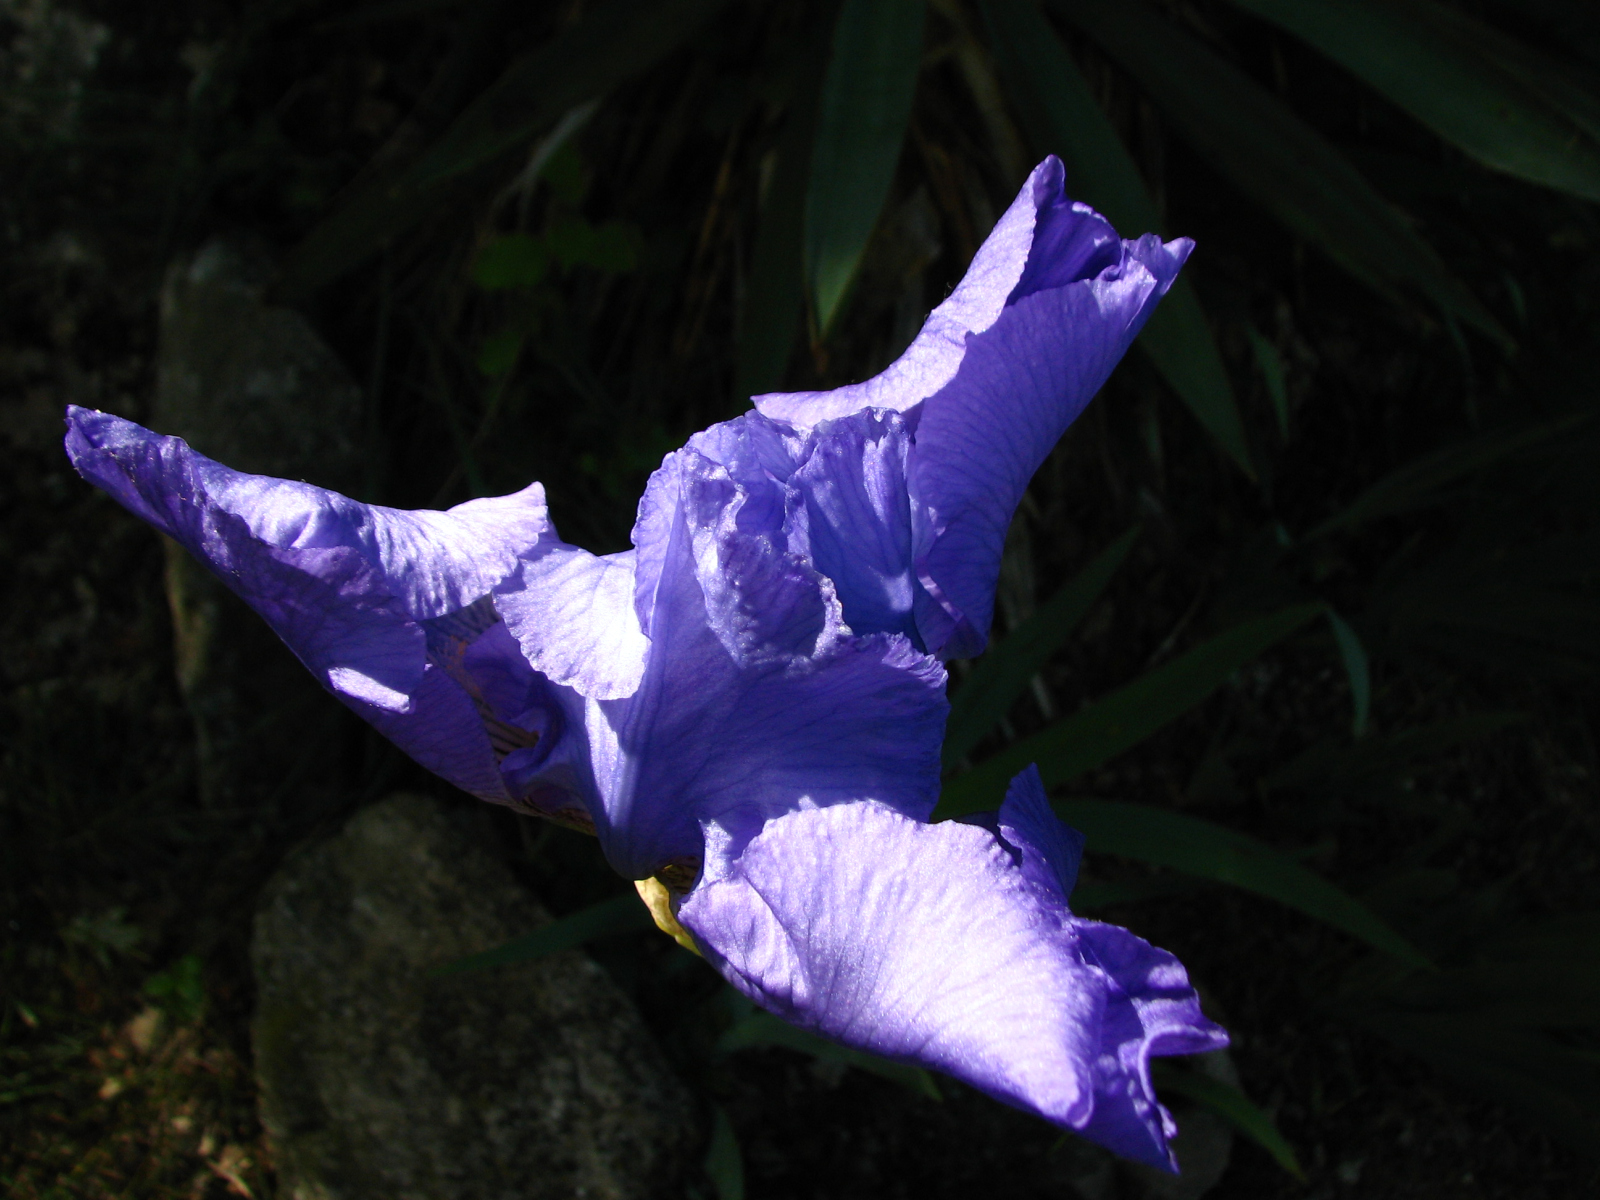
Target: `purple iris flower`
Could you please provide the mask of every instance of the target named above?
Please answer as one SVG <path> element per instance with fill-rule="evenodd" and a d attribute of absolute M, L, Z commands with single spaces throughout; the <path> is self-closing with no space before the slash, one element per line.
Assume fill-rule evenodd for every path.
<path fill-rule="evenodd" d="M 1150 1085 L 1149 1057 L 1219 1049 L 1227 1035 L 1204 1017 L 1180 962 L 1124 930 L 1074 916 L 1067 906 L 1083 840 L 1050 812 L 1036 770 L 1019 775 L 997 814 L 930 825 L 938 793 L 947 659 L 978 654 L 986 642 L 1004 533 L 1031 475 L 1126 350 L 1188 255 L 1190 241 L 1122 240 L 1101 216 L 1064 196 L 1062 165 L 1052 157 L 1035 170 L 959 284 L 898 361 L 870 381 L 827 392 L 757 396 L 754 411 L 695 435 L 650 477 L 628 552 L 599 557 L 558 540 L 540 486 L 434 513 L 369 506 L 304 483 L 241 474 L 123 419 L 73 407 L 66 447 L 80 473 L 199 557 L 261 614 L 332 692 L 424 766 L 479 797 L 591 830 L 624 877 L 659 880 L 695 946 L 746 997 L 796 1024 L 855 1048 L 941 1070 L 1140 1161 L 1171 1168 L 1173 1124 Z"/>

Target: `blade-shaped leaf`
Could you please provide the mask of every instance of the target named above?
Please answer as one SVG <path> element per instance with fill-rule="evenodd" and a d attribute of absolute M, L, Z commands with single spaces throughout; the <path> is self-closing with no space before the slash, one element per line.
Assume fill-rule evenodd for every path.
<path fill-rule="evenodd" d="M 1256 364 L 1265 384 L 1271 401 L 1281 437 L 1287 441 L 1289 435 L 1289 401 L 1283 361 L 1276 347 L 1252 324 L 1246 324 L 1246 332 Z"/>
<path fill-rule="evenodd" d="M 1416 760 L 1441 753 L 1461 743 L 1481 739 L 1528 719 L 1516 713 L 1489 713 L 1454 718 L 1380 737 L 1374 737 L 1352 747 L 1343 737 L 1320 742 L 1261 781 L 1261 786 L 1269 791 L 1287 787 L 1301 787 L 1324 791 L 1352 790 L 1370 785 L 1375 778 L 1402 773 Z"/>
<path fill-rule="evenodd" d="M 845 1047 L 796 1027 L 770 1014 L 758 1011 L 741 1020 L 725 1032 L 717 1043 L 718 1051 L 728 1053 L 743 1049 L 776 1046 L 801 1052 L 823 1061 L 838 1063 L 868 1071 L 901 1085 L 922 1096 L 937 1101 L 942 1098 L 929 1073 L 924 1069 L 894 1062 L 877 1056 Z"/>
<path fill-rule="evenodd" d="M 1447 570 L 1418 569 L 1392 588 L 1373 594 L 1371 611 L 1387 622 L 1394 637 L 1430 644 L 1449 653 L 1477 659 L 1520 673 L 1537 672 L 1560 678 L 1586 678 L 1600 670 L 1600 601 L 1592 596 L 1523 585 L 1518 581 L 1466 576 Z"/>
<path fill-rule="evenodd" d="M 1066 165 L 1070 192 L 1102 211 L 1127 237 L 1160 228 L 1158 213 L 1137 168 L 1057 35 L 1035 5 L 1007 0 L 984 0 L 982 7 L 991 40 L 1006 73 L 1007 83 L 1021 100 L 1020 114 L 1037 149 L 1056 152 Z M 1193 289 L 1180 277 L 1142 331 L 1137 343 L 1191 412 L 1246 473 L 1253 476 L 1242 423 L 1229 379 Z"/>
<path fill-rule="evenodd" d="M 434 974 L 450 974 L 518 964 L 550 955 L 601 937 L 654 929 L 655 925 L 649 912 L 634 894 L 629 893 L 605 900 L 553 921 L 530 934 L 489 950 L 451 962 L 435 969 Z"/>
<path fill-rule="evenodd" d="M 1437 972 L 1411 973 L 1383 990 L 1383 1003 L 1418 1012 L 1449 1012 L 1493 1017 L 1515 1026 L 1600 1027 L 1600 913 L 1573 913 L 1538 921 L 1514 923 L 1494 932 L 1473 937 L 1464 962 L 1447 964 Z"/>
<path fill-rule="evenodd" d="M 1333 1012 L 1372 1029 L 1502 1103 L 1518 1108 L 1534 1123 L 1592 1156 L 1600 1140 L 1600 1059 L 1582 1045 L 1600 1026 L 1600 913 L 1582 912 L 1486 927 L 1480 915 L 1454 918 L 1463 953 L 1436 971 L 1386 975 L 1359 963 L 1342 991 L 1330 998 Z M 1579 1044 L 1547 1032 L 1553 1030 L 1579 1031 Z"/>
<path fill-rule="evenodd" d="M 713 1109 L 713 1126 L 712 1135 L 703 1163 L 703 1168 L 716 1193 L 717 1200 L 744 1200 L 745 1190 L 743 1158 L 735 1130 L 724 1108 L 717 1104 Z"/>
<path fill-rule="evenodd" d="M 820 78 L 829 44 L 828 30 L 821 26 L 800 54 L 800 78 L 776 152 L 776 162 L 761 215 L 740 317 L 735 397 L 736 402 L 779 388 L 800 321 L 804 298 L 805 196 L 817 126 Z"/>
<path fill-rule="evenodd" d="M 1584 106 L 1581 87 L 1567 83 L 1565 69 L 1468 15 L 1430 0 L 1233 0 L 1236 4 L 1274 23 L 1330 57 L 1437 133 L 1486 166 L 1587 199 L 1600 201 L 1600 148 L 1589 125 L 1596 102 L 1591 96 Z"/>
<path fill-rule="evenodd" d="M 1440 501 L 1440 488 L 1478 470 L 1542 445 L 1563 434 L 1572 432 L 1591 418 L 1585 412 L 1517 428 L 1501 429 L 1451 445 L 1398 469 L 1371 486 L 1341 512 L 1314 527 L 1302 539 L 1309 541 L 1378 517 L 1407 512 Z"/>
<path fill-rule="evenodd" d="M 1054 807 L 1063 820 L 1086 835 L 1089 851 L 1111 853 L 1244 889 L 1285 905 L 1343 931 L 1404 962 L 1425 967 L 1429 960 L 1365 905 L 1298 862 L 1254 838 L 1190 815 L 1140 804 L 1094 800 L 1058 801 Z"/>
<path fill-rule="evenodd" d="M 1099 555 L 1003 641 L 991 647 L 964 682 L 952 701 L 943 748 L 943 759 L 947 768 L 959 762 L 1004 716 L 1035 675 L 1064 642 L 1095 603 L 1130 550 L 1140 530 L 1130 530 Z"/>
<path fill-rule="evenodd" d="M 588 8 L 582 19 L 513 64 L 451 124 L 444 134 L 415 161 L 377 172 L 354 190 L 341 207 L 312 231 L 290 255 L 279 290 L 286 297 L 302 296 L 356 267 L 384 245 L 457 195 L 474 193 L 477 169 L 495 170 L 507 153 L 518 149 L 572 108 L 602 95 L 682 44 L 725 0 L 605 0 Z"/>
<path fill-rule="evenodd" d="M 921 58 L 925 5 L 906 0 L 844 0 L 835 23 L 830 57 L 823 79 L 805 208 L 805 271 L 819 330 L 825 333 L 831 326 L 852 283 L 889 190 L 904 141 Z"/>
<path fill-rule="evenodd" d="M 1239 667 L 1325 610 L 1317 604 L 1294 606 L 1244 622 L 1146 674 L 1077 713 L 1015 743 L 945 785 L 934 819 L 953 817 L 998 806 L 1012 777 L 1030 763 L 1037 763 L 1046 787 L 1058 785 L 1117 756 L 1202 702 Z"/>
<path fill-rule="evenodd" d="M 1186 279 L 1180 276 L 1150 317 L 1137 342 L 1154 367 L 1204 427 L 1249 478 L 1256 478 L 1234 392 L 1198 297 Z"/>
<path fill-rule="evenodd" d="M 1152 1078 L 1159 1091 L 1181 1095 L 1219 1115 L 1241 1133 L 1265 1149 L 1284 1170 L 1303 1181 L 1304 1175 L 1292 1148 L 1277 1128 L 1268 1114 L 1248 1098 L 1240 1088 L 1199 1072 L 1175 1067 L 1160 1060 L 1151 1063 Z"/>
<path fill-rule="evenodd" d="M 1582 1051 L 1562 1044 L 1538 1030 L 1510 1028 L 1487 1016 L 1404 1012 L 1385 1008 L 1343 1010 L 1345 1015 L 1433 1064 L 1496 1102 L 1520 1110 L 1533 1124 L 1590 1157 L 1600 1156 L 1600 1065 L 1586 1058 Z"/>
<path fill-rule="evenodd" d="M 1147 877 L 1106 883 L 1078 883 L 1070 895 L 1069 904 L 1072 912 L 1081 913 L 1154 899 L 1190 894 L 1207 885 L 1202 881 L 1173 872 L 1164 872 Z"/>
<path fill-rule="evenodd" d="M 1248 196 L 1374 289 L 1392 297 L 1401 286 L 1415 287 L 1449 317 L 1465 321 L 1510 347 L 1509 336 L 1395 208 L 1383 199 L 1332 145 L 1265 89 L 1138 0 L 1053 0 L 1053 7 L 1090 34 L 1145 89 L 1177 131 L 1208 162 Z"/>
<path fill-rule="evenodd" d="M 1359 738 L 1365 734 L 1371 703 L 1371 676 L 1368 655 L 1357 633 L 1346 621 L 1330 608 L 1327 614 L 1341 658 L 1345 667 L 1352 697 L 1353 710 L 1352 735 Z"/>

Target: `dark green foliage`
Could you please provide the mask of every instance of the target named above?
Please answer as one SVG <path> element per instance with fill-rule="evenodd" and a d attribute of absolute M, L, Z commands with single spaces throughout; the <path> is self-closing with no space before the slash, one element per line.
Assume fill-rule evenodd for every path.
<path fill-rule="evenodd" d="M 1174 661 L 1152 671 L 1084 709 L 1014 744 L 946 785 L 935 818 L 951 817 L 998 806 L 1009 780 L 1029 763 L 1037 763 L 1046 788 L 1066 783 L 1136 745 L 1204 701 L 1240 667 L 1317 615 L 1316 606 L 1300 605 L 1246 622 L 1192 649 Z"/>
<path fill-rule="evenodd" d="M 1402 284 L 1418 289 L 1449 318 L 1460 319 L 1506 342 L 1508 338 L 1474 295 L 1449 272 L 1436 253 L 1324 138 L 1264 89 L 1145 6 L 1144 0 L 1055 0 L 1057 8 L 1088 31 L 1158 102 L 1181 135 L 1248 198 L 1260 205 L 1368 284 L 1385 292 Z"/>

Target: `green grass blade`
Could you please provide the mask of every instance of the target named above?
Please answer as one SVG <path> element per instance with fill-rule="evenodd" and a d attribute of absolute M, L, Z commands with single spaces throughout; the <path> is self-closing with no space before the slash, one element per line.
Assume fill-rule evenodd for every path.
<path fill-rule="evenodd" d="M 1322 740 L 1260 781 L 1260 787 L 1268 792 L 1286 788 L 1304 788 L 1322 793 L 1370 789 L 1378 780 L 1402 775 L 1415 761 L 1442 753 L 1463 742 L 1481 740 L 1528 719 L 1518 713 L 1487 713 L 1462 716 L 1366 740 L 1352 747 L 1344 737 Z"/>
<path fill-rule="evenodd" d="M 1336 1015 L 1360 1023 L 1424 1058 L 1590 1156 L 1595 1156 L 1600 1125 L 1600 1062 L 1593 1050 L 1595 1032 L 1600 1029 L 1600 913 L 1580 912 L 1489 926 L 1468 904 L 1455 925 L 1463 941 L 1458 957 L 1435 971 L 1384 977 L 1360 967 L 1331 1005 Z"/>
<path fill-rule="evenodd" d="M 656 928 L 649 912 L 634 894 L 624 894 L 595 904 L 553 921 L 529 934 L 489 950 L 454 961 L 434 969 L 433 974 L 441 975 L 480 970 L 523 963 L 547 956 L 599 938 Z"/>
<path fill-rule="evenodd" d="M 801 1029 L 765 1012 L 755 1012 L 736 1023 L 717 1041 L 718 1052 L 729 1053 L 743 1049 L 775 1046 L 804 1053 L 823 1061 L 839 1063 L 873 1073 L 898 1084 L 926 1098 L 939 1102 L 942 1098 L 930 1074 L 924 1069 L 891 1061 L 878 1056 L 848 1048 Z"/>
<path fill-rule="evenodd" d="M 991 40 L 1005 72 L 1007 84 L 1020 100 L 1019 113 L 1036 148 L 1058 153 L 1067 168 L 1069 193 L 1092 204 L 1129 237 L 1160 228 L 1159 214 L 1137 168 L 1057 35 L 1035 5 L 1007 0 L 984 0 L 982 7 Z M 1182 277 L 1163 300 L 1141 334 L 1137 344 L 1199 422 L 1245 472 L 1253 477 L 1243 426 L 1231 384 L 1194 291 Z"/>
<path fill-rule="evenodd" d="M 1412 966 L 1429 966 L 1427 958 L 1365 905 L 1291 858 L 1256 839 L 1193 816 L 1140 804 L 1095 800 L 1059 801 L 1053 806 L 1063 820 L 1086 835 L 1089 851 L 1112 854 L 1181 871 L 1191 876 L 1234 886 L 1278 902 L 1342 931 Z"/>
<path fill-rule="evenodd" d="M 1369 658 L 1359 637 L 1352 627 L 1330 607 L 1327 615 L 1348 679 L 1353 703 L 1352 735 L 1359 738 L 1365 734 L 1370 713 L 1371 697 L 1371 678 Z"/>
<path fill-rule="evenodd" d="M 1034 676 L 1065 641 L 1096 602 L 1134 544 L 1140 530 L 1130 530 L 1088 564 L 1005 640 L 990 648 L 958 690 L 952 702 L 943 749 L 943 760 L 947 768 L 960 761 L 1004 716 Z"/>
<path fill-rule="evenodd" d="M 1560 81 L 1564 68 L 1460 11 L 1426 0 L 1233 0 L 1236 4 L 1284 29 L 1331 58 L 1445 139 L 1488 167 L 1592 201 L 1600 199 L 1600 151 L 1577 87 L 1573 96 L 1545 80 Z"/>
<path fill-rule="evenodd" d="M 1251 323 L 1246 325 L 1246 332 L 1257 368 L 1265 384 L 1271 402 L 1281 438 L 1287 442 L 1290 435 L 1289 412 L 1290 407 L 1283 361 L 1276 347 Z"/>
<path fill-rule="evenodd" d="M 734 400 L 738 401 L 779 388 L 800 323 L 804 302 L 804 259 L 805 199 L 818 120 L 819 86 L 820 81 L 829 44 L 827 28 L 819 29 L 801 56 L 801 78 L 776 150 L 776 162 L 760 218 L 739 324 Z"/>
<path fill-rule="evenodd" d="M 1162 872 L 1153 876 L 1106 883 L 1077 883 L 1068 900 L 1072 911 L 1079 914 L 1151 900 L 1191 894 L 1205 886 L 1204 882 L 1173 872 Z"/>
<path fill-rule="evenodd" d="M 1155 368 L 1199 422 L 1250 479 L 1256 478 L 1233 388 L 1199 300 L 1188 280 L 1180 276 L 1154 311 L 1136 342 Z"/>
<path fill-rule="evenodd" d="M 1343 1014 L 1424 1059 L 1497 1103 L 1518 1112 L 1537 1128 L 1591 1158 L 1600 1158 L 1600 1067 L 1579 1047 L 1563 1044 L 1540 1030 L 1512 1028 L 1487 1017 L 1380 1008 Z"/>
<path fill-rule="evenodd" d="M 1149 672 L 1079 712 L 1017 742 L 945 785 L 934 819 L 942 819 L 997 807 L 1014 775 L 1030 763 L 1037 763 L 1046 787 L 1061 784 L 1116 757 L 1202 702 L 1241 666 L 1325 610 L 1318 604 L 1295 605 L 1245 622 L 1213 638 L 1171 662 Z"/>
<path fill-rule="evenodd" d="M 477 98 L 417 160 L 378 172 L 364 182 L 290 254 L 278 292 L 288 298 L 303 296 L 354 268 L 406 230 L 452 200 L 475 194 L 483 185 L 476 172 L 497 169 L 507 153 L 518 150 L 571 109 L 599 97 L 680 46 L 725 0 L 608 0 L 590 7 L 581 20 L 511 65 L 489 89 Z"/>
<path fill-rule="evenodd" d="M 1241 1089 L 1196 1071 L 1180 1069 L 1158 1059 L 1152 1063 L 1152 1077 L 1159 1091 L 1178 1094 L 1221 1116 L 1239 1132 L 1265 1149 L 1284 1170 L 1303 1182 L 1305 1177 L 1292 1148 L 1267 1113 L 1248 1098 Z"/>
<path fill-rule="evenodd" d="M 823 79 L 805 206 L 805 273 L 820 332 L 826 333 L 841 310 L 886 199 L 904 142 L 921 59 L 925 5 L 907 0 L 844 0 L 834 25 L 831 53 Z"/>
<path fill-rule="evenodd" d="M 1311 529 L 1302 540 L 1310 541 L 1336 531 L 1348 529 L 1372 519 L 1406 512 L 1440 501 L 1439 489 L 1476 471 L 1536 447 L 1589 421 L 1589 414 L 1581 413 L 1518 428 L 1502 429 L 1451 445 L 1398 469 L 1369 488 L 1342 511 Z"/>
<path fill-rule="evenodd" d="M 716 1104 L 713 1108 L 713 1125 L 712 1136 L 703 1163 L 703 1168 L 719 1200 L 744 1200 L 745 1188 L 743 1159 L 737 1136 L 730 1119 L 722 1106 Z"/>
<path fill-rule="evenodd" d="M 1081 27 L 1139 82 L 1176 130 L 1209 163 L 1245 194 L 1372 288 L 1392 298 L 1406 287 L 1415 288 L 1449 317 L 1469 323 L 1510 349 L 1512 340 L 1397 210 L 1375 191 L 1343 155 L 1273 95 L 1139 0 L 1052 0 L 1056 10 Z"/>
<path fill-rule="evenodd" d="M 803 263 L 804 183 L 809 163 L 809 121 L 800 124 L 798 114 L 791 114 L 792 125 L 781 141 L 769 195 L 756 238 L 738 336 L 735 399 L 738 403 L 781 386 L 803 309 Z"/>

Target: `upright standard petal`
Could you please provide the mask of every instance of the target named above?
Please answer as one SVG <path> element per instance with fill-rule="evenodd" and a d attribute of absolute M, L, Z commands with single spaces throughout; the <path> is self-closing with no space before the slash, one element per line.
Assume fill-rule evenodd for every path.
<path fill-rule="evenodd" d="M 1103 218 L 1064 194 L 1062 165 L 1053 157 L 1038 166 L 974 260 L 961 285 L 934 312 L 905 354 L 875 379 L 831 391 L 756 396 L 758 411 L 804 430 L 871 408 L 918 416 L 915 442 L 905 466 L 915 528 L 913 552 L 918 580 L 937 604 L 921 609 L 916 624 L 926 647 L 946 658 L 978 654 L 986 642 L 1005 529 L 1033 472 L 1120 360 L 1193 246 L 1184 238 L 1164 245 L 1152 236 L 1124 242 Z"/>
<path fill-rule="evenodd" d="M 801 807 L 872 797 L 893 808 L 926 816 L 936 798 L 939 744 L 945 712 L 943 668 L 897 633 L 857 636 L 845 622 L 831 583 L 802 554 L 796 495 L 778 475 L 793 470 L 784 431 L 757 416 L 709 431 L 669 457 L 650 482 L 635 533 L 637 553 L 636 603 L 648 647 L 638 689 L 626 698 L 587 701 L 582 715 L 598 834 L 614 868 L 637 879 L 672 865 L 700 864 L 708 835 L 721 844 L 741 844 L 770 817 Z"/>
<path fill-rule="evenodd" d="M 794 811 L 770 821 L 737 855 L 708 861 L 705 876 L 676 913 L 724 976 L 749 998 L 790 1021 L 856 1048 L 945 1071 L 989 1094 L 1074 1129 L 1128 1157 L 1172 1170 L 1170 1118 L 1158 1104 L 1149 1078 L 1148 1057 L 1218 1048 L 1227 1040 L 1204 1016 L 1177 960 L 1127 933 L 1072 916 L 1062 887 L 1075 870 L 1078 841 L 1049 813 L 1035 771 L 1020 775 L 991 829 L 958 821 L 931 826 L 872 802 Z"/>

